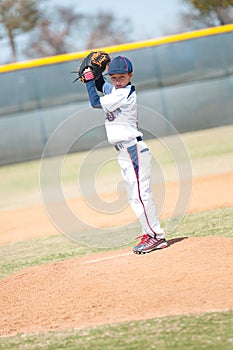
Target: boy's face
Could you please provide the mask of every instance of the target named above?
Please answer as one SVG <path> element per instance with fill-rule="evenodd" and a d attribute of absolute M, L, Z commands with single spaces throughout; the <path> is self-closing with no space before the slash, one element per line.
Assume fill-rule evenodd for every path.
<path fill-rule="evenodd" d="M 124 88 L 130 81 L 133 75 L 133 73 L 128 73 L 124 74 L 111 74 L 110 77 L 112 83 L 116 89 L 120 88 Z"/>

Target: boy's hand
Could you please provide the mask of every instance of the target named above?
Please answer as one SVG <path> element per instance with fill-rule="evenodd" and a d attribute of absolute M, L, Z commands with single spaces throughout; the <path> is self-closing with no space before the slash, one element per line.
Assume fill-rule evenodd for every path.
<path fill-rule="evenodd" d="M 94 73 L 93 72 L 91 68 L 90 67 L 86 67 L 88 68 L 85 68 L 83 72 L 84 80 L 85 83 L 91 81 L 95 79 Z"/>

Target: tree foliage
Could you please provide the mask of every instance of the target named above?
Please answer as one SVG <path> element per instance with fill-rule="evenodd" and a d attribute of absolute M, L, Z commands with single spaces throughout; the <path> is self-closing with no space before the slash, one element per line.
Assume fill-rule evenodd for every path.
<path fill-rule="evenodd" d="M 73 8 L 67 6 L 65 7 L 57 7 L 53 9 L 53 15 L 41 20 L 24 53 L 29 57 L 37 57 L 48 56 L 88 49 L 111 45 L 119 44 L 129 40 L 129 34 L 130 20 L 119 20 L 110 13 L 100 13 L 92 15 L 75 12 Z"/>
<path fill-rule="evenodd" d="M 74 11 L 74 9 L 70 7 L 57 7 L 53 12 L 53 16 L 44 16 L 40 21 L 37 27 L 28 43 L 27 47 L 25 51 L 25 55 L 29 57 L 37 57 L 50 56 L 54 55 L 63 54 L 74 50 L 74 45 L 70 39 L 73 36 L 75 36 L 75 32 L 79 29 L 81 30 L 81 26 L 83 19 L 84 21 L 85 16 L 80 13 Z"/>
<path fill-rule="evenodd" d="M 198 29 L 203 27 L 218 26 L 233 23 L 233 0 L 183 0 L 188 6 L 188 11 L 182 14 L 183 23 L 188 27 L 192 29 Z"/>
<path fill-rule="evenodd" d="M 114 45 L 120 44 L 130 40 L 130 35 L 131 31 L 130 28 L 131 24 L 129 19 L 118 20 L 113 14 L 106 12 L 104 13 L 100 12 L 96 15 L 89 18 L 89 32 L 87 36 L 86 45 L 86 49 L 89 49 L 95 47 Z"/>
<path fill-rule="evenodd" d="M 9 40 L 9 44 L 11 48 L 12 56 L 12 61 L 16 61 L 17 58 L 15 38 L 18 34 L 31 31 L 36 25 L 40 17 L 40 13 L 38 8 L 37 1 L 33 0 L 0 0 L 0 28 L 3 34 L 1 34 L 7 36 Z"/>
<path fill-rule="evenodd" d="M 0 30 L 4 31 L 4 35 L 9 38 L 9 43 L 12 53 L 12 61 L 17 61 L 16 48 L 16 36 L 25 32 L 30 32 L 30 36 L 27 37 L 27 42 L 23 50 L 24 56 L 32 58 L 49 56 L 82 50 L 118 44 L 123 43 L 130 40 L 130 33 L 132 32 L 129 19 L 119 19 L 110 13 L 86 14 L 79 12 L 76 5 L 76 7 L 66 5 L 60 6 L 50 6 L 48 1 L 43 8 L 43 0 L 0 0 Z"/>

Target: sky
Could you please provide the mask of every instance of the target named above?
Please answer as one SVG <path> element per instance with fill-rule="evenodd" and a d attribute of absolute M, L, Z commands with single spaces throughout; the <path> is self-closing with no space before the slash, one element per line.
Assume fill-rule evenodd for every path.
<path fill-rule="evenodd" d="M 112 13 L 117 17 L 122 18 L 129 18 L 139 39 L 137 40 L 144 40 L 144 37 L 149 38 L 155 38 L 164 35 L 164 32 L 174 29 L 178 26 L 178 17 L 183 7 L 183 0 L 122 0 L 108 1 L 88 0 L 87 2 L 78 0 L 66 0 L 66 4 L 77 6 L 77 9 L 85 13 L 105 12 L 108 11 Z M 61 1 L 57 0 L 50 0 L 51 3 L 60 5 Z"/>
<path fill-rule="evenodd" d="M 116 18 L 122 19 L 129 18 L 133 30 L 130 36 L 135 41 L 146 40 L 156 38 L 176 32 L 179 30 L 179 15 L 184 7 L 183 0 L 124 0 L 106 1 L 90 0 L 86 1 L 76 0 L 65 0 L 65 6 L 72 6 L 77 9 L 77 11 L 87 14 L 92 14 L 102 12 L 106 13 L 107 12 L 113 13 Z M 1 41 L 0 58 L 0 64 L 5 64 L 10 55 L 6 39 Z M 64 6 L 64 0 L 46 0 L 49 8 L 51 9 L 55 6 Z M 20 47 L 25 38 L 22 36 L 17 38 L 17 46 Z M 26 59 L 22 55 L 18 55 L 20 60 Z"/>

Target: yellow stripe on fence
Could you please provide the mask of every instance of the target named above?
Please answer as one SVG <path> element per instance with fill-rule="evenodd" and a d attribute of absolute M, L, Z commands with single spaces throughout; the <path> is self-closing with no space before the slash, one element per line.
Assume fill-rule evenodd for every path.
<path fill-rule="evenodd" d="M 220 34 L 233 31 L 233 24 L 226 25 L 217 27 L 213 27 L 195 31 L 182 33 L 144 41 L 133 42 L 124 44 L 93 49 L 94 50 L 89 50 L 59 55 L 47 57 L 31 60 L 13 63 L 8 64 L 0 66 L 0 73 L 23 69 L 26 69 L 40 66 L 56 64 L 83 58 L 91 51 L 96 50 L 102 50 L 107 52 L 110 54 L 116 52 L 128 51 L 138 49 L 166 44 L 202 37 L 213 35 Z"/>

